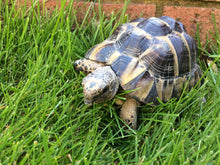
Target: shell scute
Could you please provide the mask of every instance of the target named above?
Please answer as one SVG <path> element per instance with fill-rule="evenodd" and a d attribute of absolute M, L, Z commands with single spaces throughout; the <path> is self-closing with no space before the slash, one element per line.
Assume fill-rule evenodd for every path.
<path fill-rule="evenodd" d="M 124 89 L 124 85 L 127 84 L 146 71 L 146 70 L 145 66 L 141 64 L 138 60 L 138 58 L 133 58 L 130 56 L 125 56 L 131 61 L 128 63 L 124 63 L 127 61 L 123 61 L 123 63 L 120 57 L 122 56 L 119 56 L 117 60 L 116 59 L 114 64 L 111 64 L 112 69 L 115 70 L 119 69 L 120 70 L 115 72 L 119 79 L 121 85 Z M 122 70 L 120 67 L 120 63 L 125 66 L 127 67 Z M 136 82 L 135 80 L 134 82 Z"/>
<path fill-rule="evenodd" d="M 109 41 L 113 41 L 117 39 L 118 35 L 119 34 L 126 29 L 125 28 L 123 25 L 121 25 L 117 27 L 113 33 L 108 39 Z"/>
<path fill-rule="evenodd" d="M 178 33 L 186 32 L 186 30 L 183 24 L 180 22 L 170 17 L 164 16 L 163 16 L 159 18 L 169 24 L 170 28 L 175 31 L 180 32 Z"/>
<path fill-rule="evenodd" d="M 147 19 L 139 23 L 137 26 L 138 27 L 145 31 L 147 33 L 148 33 L 153 36 L 165 36 L 171 33 L 172 31 L 172 30 L 169 26 L 168 24 L 161 20 L 154 17 Z"/>
<path fill-rule="evenodd" d="M 197 47 L 195 41 L 191 38 L 193 37 L 190 37 L 187 33 L 183 33 L 183 35 L 186 41 L 190 51 L 191 63 L 191 68 L 194 68 L 196 63 L 197 53 Z"/>
<path fill-rule="evenodd" d="M 135 90 L 130 93 L 129 93 L 132 97 L 141 102 L 145 103 L 156 102 L 157 98 L 156 88 L 153 76 L 147 71 L 143 71 L 143 72 L 133 79 L 126 84 L 121 87 L 126 90 Z M 147 84 L 149 85 L 146 85 Z"/>
<path fill-rule="evenodd" d="M 111 63 L 111 66 L 113 70 L 116 74 L 116 75 L 120 77 L 124 72 L 126 70 L 128 63 L 129 63 L 131 62 L 133 58 L 129 56 L 124 55 L 120 55 L 118 58 L 113 61 L 113 63 Z"/>
<path fill-rule="evenodd" d="M 180 36 L 176 35 L 171 35 L 169 36 L 168 37 L 170 41 L 171 41 L 172 45 L 175 50 L 175 55 L 178 57 L 176 57 L 178 61 L 178 64 L 176 64 L 178 67 L 178 72 L 180 76 L 190 72 L 190 67 L 188 66 L 192 65 L 190 63 L 191 60 L 190 53 L 185 42 L 182 40 Z"/>
<path fill-rule="evenodd" d="M 114 41 L 120 37 L 122 36 L 120 35 L 125 35 L 123 34 L 131 31 L 132 31 L 134 27 L 132 24 L 126 23 L 127 24 L 123 24 L 119 26 L 118 26 L 112 34 L 107 40 L 112 41 Z"/>
<path fill-rule="evenodd" d="M 116 50 L 115 44 L 110 42 L 103 42 L 101 43 L 96 45 L 87 52 L 85 56 L 88 60 L 89 59 L 101 62 L 106 62 L 109 58 Z"/>
<path fill-rule="evenodd" d="M 150 38 L 148 38 L 144 36 L 143 36 L 138 40 L 140 41 L 135 42 L 138 44 L 137 48 L 139 51 L 139 53 L 140 55 L 152 46 L 152 39 Z"/>
<path fill-rule="evenodd" d="M 149 81 L 151 81 L 153 78 L 149 72 L 148 71 L 144 71 L 135 78 L 130 81 L 126 84 L 123 85 L 123 88 L 126 90 L 130 90 L 140 88 L 142 85 L 139 84 L 144 84 L 144 82 Z"/>
<path fill-rule="evenodd" d="M 127 42 L 124 42 L 124 44 L 120 46 L 121 47 L 117 50 L 122 53 L 120 54 L 125 54 L 129 56 L 138 57 L 146 50 L 150 47 L 151 43 L 151 39 L 150 39 L 145 36 L 139 35 L 137 31 L 138 31 L 137 29 L 135 32 L 134 30 L 134 32 L 130 34 L 130 36 L 127 40 Z"/>
<path fill-rule="evenodd" d="M 174 30 L 180 33 L 186 32 L 186 30 L 184 26 L 181 22 L 177 21 L 175 22 L 175 26 Z"/>
<path fill-rule="evenodd" d="M 147 49 L 147 51 L 142 53 L 141 57 L 140 55 L 140 60 L 146 67 L 148 69 L 152 70 L 154 76 L 159 77 L 170 77 L 174 76 L 174 55 L 167 42 L 155 38 L 153 42 L 152 40 L 152 47 L 149 48 L 151 49 Z"/>
<path fill-rule="evenodd" d="M 121 49 L 121 50 L 125 49 L 127 45 L 130 41 L 131 37 L 130 33 L 131 35 L 131 32 L 130 31 L 126 31 L 128 32 L 124 32 L 123 35 L 122 33 L 119 39 L 117 41 L 116 39 L 115 45 L 117 49 Z"/>

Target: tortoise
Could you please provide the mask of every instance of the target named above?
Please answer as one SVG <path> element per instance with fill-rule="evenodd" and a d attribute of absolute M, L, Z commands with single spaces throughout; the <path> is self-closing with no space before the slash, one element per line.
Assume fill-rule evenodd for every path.
<path fill-rule="evenodd" d="M 94 102 L 99 103 L 111 99 L 115 96 L 119 89 L 131 91 L 126 96 L 126 100 L 122 106 L 120 113 L 121 119 L 129 126 L 135 130 L 137 127 L 137 106 L 141 103 L 147 104 L 149 103 L 158 104 L 158 97 L 161 101 L 166 102 L 173 98 L 179 98 L 183 92 L 184 86 L 189 90 L 197 84 L 201 86 L 202 82 L 201 77 L 203 73 L 200 67 L 196 62 L 197 58 L 197 47 L 193 38 L 187 34 L 187 31 L 182 23 L 168 16 L 157 17 L 151 17 L 147 19 L 143 18 L 137 18 L 128 23 L 123 24 L 116 28 L 116 29 L 109 38 L 91 48 L 85 55 L 85 58 L 75 61 L 74 65 L 76 70 L 84 72 L 87 76 L 83 79 L 82 86 L 83 84 L 84 100 L 85 104 L 92 105 Z"/>

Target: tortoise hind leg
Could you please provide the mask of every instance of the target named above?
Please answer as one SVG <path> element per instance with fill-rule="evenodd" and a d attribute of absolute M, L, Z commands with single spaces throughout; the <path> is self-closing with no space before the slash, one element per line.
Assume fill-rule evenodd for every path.
<path fill-rule="evenodd" d="M 130 98 L 127 98 L 121 109 L 120 113 L 120 117 L 124 122 L 125 120 L 125 123 L 133 129 L 136 130 L 137 128 L 137 107 L 139 103 L 134 99 Z"/>
<path fill-rule="evenodd" d="M 88 74 L 92 72 L 98 68 L 104 66 L 104 64 L 99 62 L 91 61 L 93 60 L 84 59 L 80 59 L 74 62 L 74 66 L 76 70 L 81 71 L 85 74 L 87 75 Z"/>

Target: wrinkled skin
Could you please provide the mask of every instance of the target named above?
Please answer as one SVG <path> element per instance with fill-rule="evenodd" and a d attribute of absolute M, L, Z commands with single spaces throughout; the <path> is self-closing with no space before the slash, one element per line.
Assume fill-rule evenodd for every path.
<path fill-rule="evenodd" d="M 98 103 L 106 101 L 112 99 L 118 91 L 119 85 L 118 79 L 115 74 L 109 66 L 105 66 L 107 67 L 101 67 L 97 69 L 91 73 L 83 79 L 83 83 L 84 101 L 86 104 L 91 105 L 95 102 Z"/>

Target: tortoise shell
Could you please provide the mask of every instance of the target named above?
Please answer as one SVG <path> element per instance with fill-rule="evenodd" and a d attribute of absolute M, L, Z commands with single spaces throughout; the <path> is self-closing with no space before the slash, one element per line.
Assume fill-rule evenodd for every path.
<path fill-rule="evenodd" d="M 202 74 L 200 67 L 196 64 L 197 52 L 197 47 L 193 38 L 188 35 L 182 23 L 172 18 L 165 16 L 158 18 L 153 17 L 147 19 L 139 18 L 118 27 L 109 38 L 93 47 L 86 53 L 85 57 L 88 59 L 100 62 L 110 66 L 116 74 L 119 80 L 121 87 L 125 90 L 135 90 L 129 94 L 137 100 L 146 103 L 152 102 L 156 104 L 158 96 L 164 103 L 173 97 L 180 97 L 184 87 L 187 83 L 187 89 L 193 88 L 199 80 Z"/>

